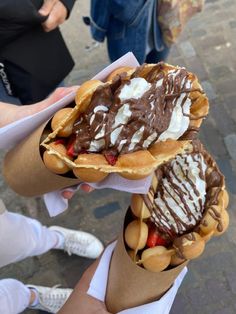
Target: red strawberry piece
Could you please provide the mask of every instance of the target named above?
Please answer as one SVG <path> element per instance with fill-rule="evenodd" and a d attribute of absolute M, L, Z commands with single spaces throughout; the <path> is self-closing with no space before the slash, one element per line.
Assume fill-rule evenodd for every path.
<path fill-rule="evenodd" d="M 56 145 L 61 144 L 65 145 L 65 139 L 59 139 L 54 142 Z"/>
<path fill-rule="evenodd" d="M 117 157 L 111 154 L 106 154 L 105 152 L 104 156 L 109 164 L 113 166 L 115 165 L 117 161 Z"/>
<path fill-rule="evenodd" d="M 167 240 L 162 237 L 158 232 L 158 231 L 153 228 L 150 228 L 149 230 L 148 237 L 146 245 L 149 247 L 160 246 L 167 246 L 168 243 Z"/>
<path fill-rule="evenodd" d="M 167 243 L 166 239 L 162 238 L 159 234 L 156 241 L 156 246 L 159 246 L 157 245 L 162 246 L 167 246 L 168 242 Z"/>
<path fill-rule="evenodd" d="M 76 139 L 76 137 L 74 136 L 72 136 L 69 141 L 67 145 L 67 155 L 71 157 L 75 157 L 77 156 L 77 152 L 76 154 L 74 147 Z"/>
<path fill-rule="evenodd" d="M 74 148 L 74 145 L 73 144 L 71 145 L 67 148 L 67 155 L 71 157 L 75 157 L 76 156 Z"/>
<path fill-rule="evenodd" d="M 150 229 L 148 235 L 148 237 L 146 245 L 151 248 L 152 247 L 156 246 L 156 242 L 158 237 L 158 233 L 153 229 Z"/>

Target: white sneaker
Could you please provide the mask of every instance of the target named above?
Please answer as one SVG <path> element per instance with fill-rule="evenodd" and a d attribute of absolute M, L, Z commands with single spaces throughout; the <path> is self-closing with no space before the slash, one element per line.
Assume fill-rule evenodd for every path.
<path fill-rule="evenodd" d="M 68 289 L 56 288 L 59 286 L 52 287 L 52 288 L 40 286 L 31 285 L 27 285 L 28 288 L 36 290 L 38 294 L 38 303 L 34 306 L 29 306 L 30 309 L 41 310 L 46 311 L 50 313 L 58 313 L 58 312 L 66 302 L 73 290 L 72 289 Z"/>
<path fill-rule="evenodd" d="M 97 258 L 102 252 L 104 248 L 103 245 L 99 239 L 98 239 L 93 235 L 89 233 L 81 231 L 72 230 L 57 226 L 52 226 L 48 229 L 56 231 L 62 234 L 65 240 L 64 245 L 60 248 L 58 249 L 62 249 L 65 251 L 70 255 L 75 254 L 83 257 L 92 258 Z"/>

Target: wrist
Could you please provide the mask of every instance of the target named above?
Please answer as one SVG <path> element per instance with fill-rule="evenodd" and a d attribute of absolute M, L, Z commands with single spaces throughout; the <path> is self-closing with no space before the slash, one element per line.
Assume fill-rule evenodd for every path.
<path fill-rule="evenodd" d="M 6 103 L 0 103 L 1 118 L 0 121 L 0 128 L 5 126 L 17 120 L 18 120 L 19 111 L 20 111 L 18 106 Z"/>

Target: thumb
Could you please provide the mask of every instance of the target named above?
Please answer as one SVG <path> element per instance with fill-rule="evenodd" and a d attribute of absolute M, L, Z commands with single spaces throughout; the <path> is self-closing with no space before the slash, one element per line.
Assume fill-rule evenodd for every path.
<path fill-rule="evenodd" d="M 78 88 L 77 86 L 74 86 L 70 87 L 61 87 L 56 89 L 48 98 L 41 102 L 40 102 L 44 108 L 49 106 L 53 104 L 61 99 L 72 92 L 75 92 Z"/>
<path fill-rule="evenodd" d="M 65 87 L 57 88 L 49 97 L 42 101 L 35 104 L 34 105 L 24 106 L 24 107 L 26 111 L 26 107 L 29 107 L 30 112 L 31 110 L 30 114 L 33 114 L 39 112 L 53 104 L 67 95 L 72 92 L 77 90 L 79 88 L 76 86 L 72 86 L 74 87 Z"/>
<path fill-rule="evenodd" d="M 38 12 L 42 15 L 46 16 L 50 14 L 54 6 L 58 1 L 59 0 L 44 0 L 44 3 Z"/>
<path fill-rule="evenodd" d="M 78 86 L 73 86 L 69 87 L 61 87 L 57 88 L 47 99 L 49 103 L 50 102 L 52 104 L 56 102 L 72 92 L 76 92 L 78 88 Z"/>

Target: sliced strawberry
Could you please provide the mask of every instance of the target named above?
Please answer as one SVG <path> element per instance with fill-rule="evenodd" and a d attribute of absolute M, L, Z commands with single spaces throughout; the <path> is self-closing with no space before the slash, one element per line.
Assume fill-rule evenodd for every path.
<path fill-rule="evenodd" d="M 77 156 L 77 152 L 76 154 L 74 147 L 76 139 L 76 137 L 74 136 L 72 136 L 69 141 L 67 145 L 67 155 L 71 157 L 75 157 Z"/>
<path fill-rule="evenodd" d="M 162 246 L 167 246 L 168 244 L 167 240 L 163 238 L 159 235 L 158 236 L 156 242 L 156 246 L 159 246 L 157 245 Z"/>
<path fill-rule="evenodd" d="M 73 144 L 72 145 L 71 144 L 67 150 L 67 155 L 71 157 L 76 157 L 76 155 Z"/>
<path fill-rule="evenodd" d="M 117 161 L 117 157 L 111 154 L 107 153 L 105 153 L 104 156 L 109 164 L 113 166 L 115 165 Z"/>
<path fill-rule="evenodd" d="M 148 235 L 148 237 L 146 245 L 151 248 L 152 247 L 156 246 L 156 242 L 158 237 L 158 233 L 153 229 L 150 229 Z"/>
<path fill-rule="evenodd" d="M 160 236 L 160 235 L 157 230 L 153 229 L 155 228 L 150 228 L 149 230 L 148 237 L 146 245 L 149 247 L 160 246 L 167 246 L 168 244 L 167 240 Z"/>

